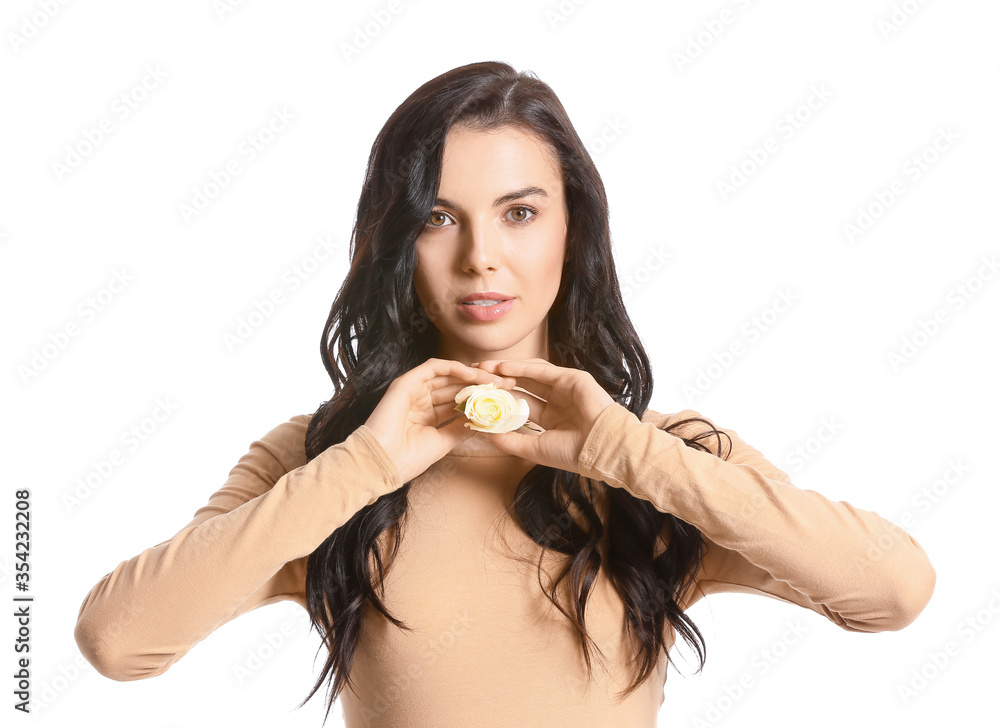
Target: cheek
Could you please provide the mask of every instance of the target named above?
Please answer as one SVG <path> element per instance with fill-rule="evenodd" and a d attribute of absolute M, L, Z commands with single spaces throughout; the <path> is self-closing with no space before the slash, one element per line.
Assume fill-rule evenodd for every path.
<path fill-rule="evenodd" d="M 427 278 L 427 269 L 426 262 L 418 251 L 414 257 L 414 270 L 413 277 L 414 283 L 417 293 L 423 299 L 430 284 Z"/>
<path fill-rule="evenodd" d="M 558 228 L 548 233 L 544 241 L 540 241 L 534 250 L 532 264 L 539 277 L 544 279 L 549 285 L 547 287 L 558 286 L 564 262 L 566 243 L 566 233 L 565 228 Z"/>
<path fill-rule="evenodd" d="M 426 312 L 428 311 L 427 293 L 426 292 L 427 288 L 425 284 L 418 273 L 415 273 L 414 280 L 414 286 L 415 294 L 421 308 Z"/>
<path fill-rule="evenodd" d="M 448 299 L 450 285 L 440 263 L 430 259 L 426 255 L 421 256 L 418 249 L 414 259 L 414 285 L 418 299 L 421 305 L 429 316 L 436 317 Z"/>

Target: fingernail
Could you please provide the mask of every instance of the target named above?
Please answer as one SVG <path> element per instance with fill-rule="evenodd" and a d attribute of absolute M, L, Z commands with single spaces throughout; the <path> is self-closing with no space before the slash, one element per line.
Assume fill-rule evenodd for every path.
<path fill-rule="evenodd" d="M 469 365 L 472 367 L 478 366 L 479 362 L 476 362 Z"/>

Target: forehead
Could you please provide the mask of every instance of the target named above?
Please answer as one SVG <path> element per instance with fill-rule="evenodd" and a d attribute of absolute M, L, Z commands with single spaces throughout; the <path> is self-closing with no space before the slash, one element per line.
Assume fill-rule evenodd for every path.
<path fill-rule="evenodd" d="M 489 130 L 477 130 L 464 126 L 457 126 L 450 129 L 445 140 L 442 169 L 442 193 L 447 186 L 454 197 L 477 191 L 489 193 L 506 191 L 511 188 L 535 184 L 555 192 L 561 189 L 561 175 L 557 158 L 547 143 L 532 131 L 508 126 Z"/>

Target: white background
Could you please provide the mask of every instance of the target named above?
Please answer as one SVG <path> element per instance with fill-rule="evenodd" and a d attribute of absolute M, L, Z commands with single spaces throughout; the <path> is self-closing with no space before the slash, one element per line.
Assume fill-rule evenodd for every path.
<path fill-rule="evenodd" d="M 918 621 L 900 632 L 853 634 L 800 607 L 757 596 L 726 594 L 704 600 L 690 612 L 709 640 L 704 673 L 670 671 L 659 725 L 935 726 L 973 716 L 993 702 L 1000 631 L 1000 578 L 996 566 L 999 278 L 983 261 L 998 261 L 998 5 L 990 2 L 695 2 L 467 3 L 424 0 L 360 4 L 246 1 L 221 14 L 222 3 L 4 3 L 0 57 L 0 308 L 3 318 L 3 438 L 7 481 L 0 579 L 8 605 L 13 594 L 14 490 L 32 489 L 33 692 L 39 703 L 29 721 L 52 726 L 96 719 L 109 726 L 319 726 L 323 693 L 296 711 L 323 662 L 301 609 L 289 602 L 262 608 L 219 628 L 162 676 L 124 684 L 107 679 L 84 662 L 72 637 L 78 609 L 90 588 L 120 562 L 176 533 L 217 488 L 252 441 L 295 414 L 310 413 L 333 392 L 318 353 L 321 328 L 347 267 L 348 239 L 370 145 L 389 114 L 417 86 L 444 71 L 476 60 L 503 60 L 553 86 L 589 147 L 608 189 L 616 260 L 630 313 L 656 369 L 652 408 L 666 413 L 691 408 L 736 431 L 803 487 L 899 521 L 906 515 L 937 571 L 936 592 Z M 152 415 L 160 398 L 176 409 L 90 496 L 73 503 L 64 498 L 120 443 L 120 434 Z M 203 211 L 185 222 L 179 209 L 234 157 L 244 169 Z M 228 348 L 223 338 L 276 287 L 286 298 L 243 344 Z M 295 119 L 248 164 L 236 148 L 284 107 Z M 293 635 L 241 686 L 234 670 L 284 625 Z M 67 173 L 54 169 L 106 117 L 114 128 Z M 93 318 L 78 313 L 119 272 L 132 280 Z M 760 662 L 796 621 L 805 632 L 764 674 Z M 13 670 L 14 619 L 3 618 L 3 675 Z M 917 669 L 933 675 L 908 702 L 898 693 Z M 936 675 L 929 660 L 952 639 L 960 649 Z M 725 197 L 718 188 L 742 164 L 751 174 Z M 876 219 L 858 236 L 844 230 L 872 205 Z M 338 247 L 334 258 L 311 259 L 320 236 Z M 145 97 L 122 119 L 115 100 L 130 93 Z M 285 275 L 296 264 L 313 270 L 295 291 Z M 920 328 L 940 308 L 948 319 L 929 337 Z M 725 689 L 749 675 L 754 685 L 733 701 Z M 958 624 L 979 614 L 979 632 L 967 641 Z M 896 180 L 899 192 L 881 212 L 875 203 Z M 942 479 L 955 461 L 968 470 L 949 484 Z M 751 158 L 770 136 L 772 152 L 758 165 Z M 4 713 L 12 713 L 12 678 L 6 677 Z M 166 76 L 143 92 L 148 67 Z M 801 121 L 789 137 L 783 118 L 798 111 Z M 743 352 L 710 369 L 736 343 Z M 79 334 L 52 345 L 73 322 Z M 917 179 L 912 156 L 928 160 Z M 780 291 L 793 303 L 775 308 Z"/>

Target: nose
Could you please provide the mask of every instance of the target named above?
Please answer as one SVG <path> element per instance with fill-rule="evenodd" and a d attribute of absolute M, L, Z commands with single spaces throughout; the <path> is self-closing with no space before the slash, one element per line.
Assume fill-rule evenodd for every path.
<path fill-rule="evenodd" d="M 494 225 L 482 220 L 471 221 L 466 227 L 461 242 L 461 263 L 464 271 L 479 274 L 487 270 L 495 270 L 499 267 L 503 254 L 503 241 L 500 232 Z"/>

